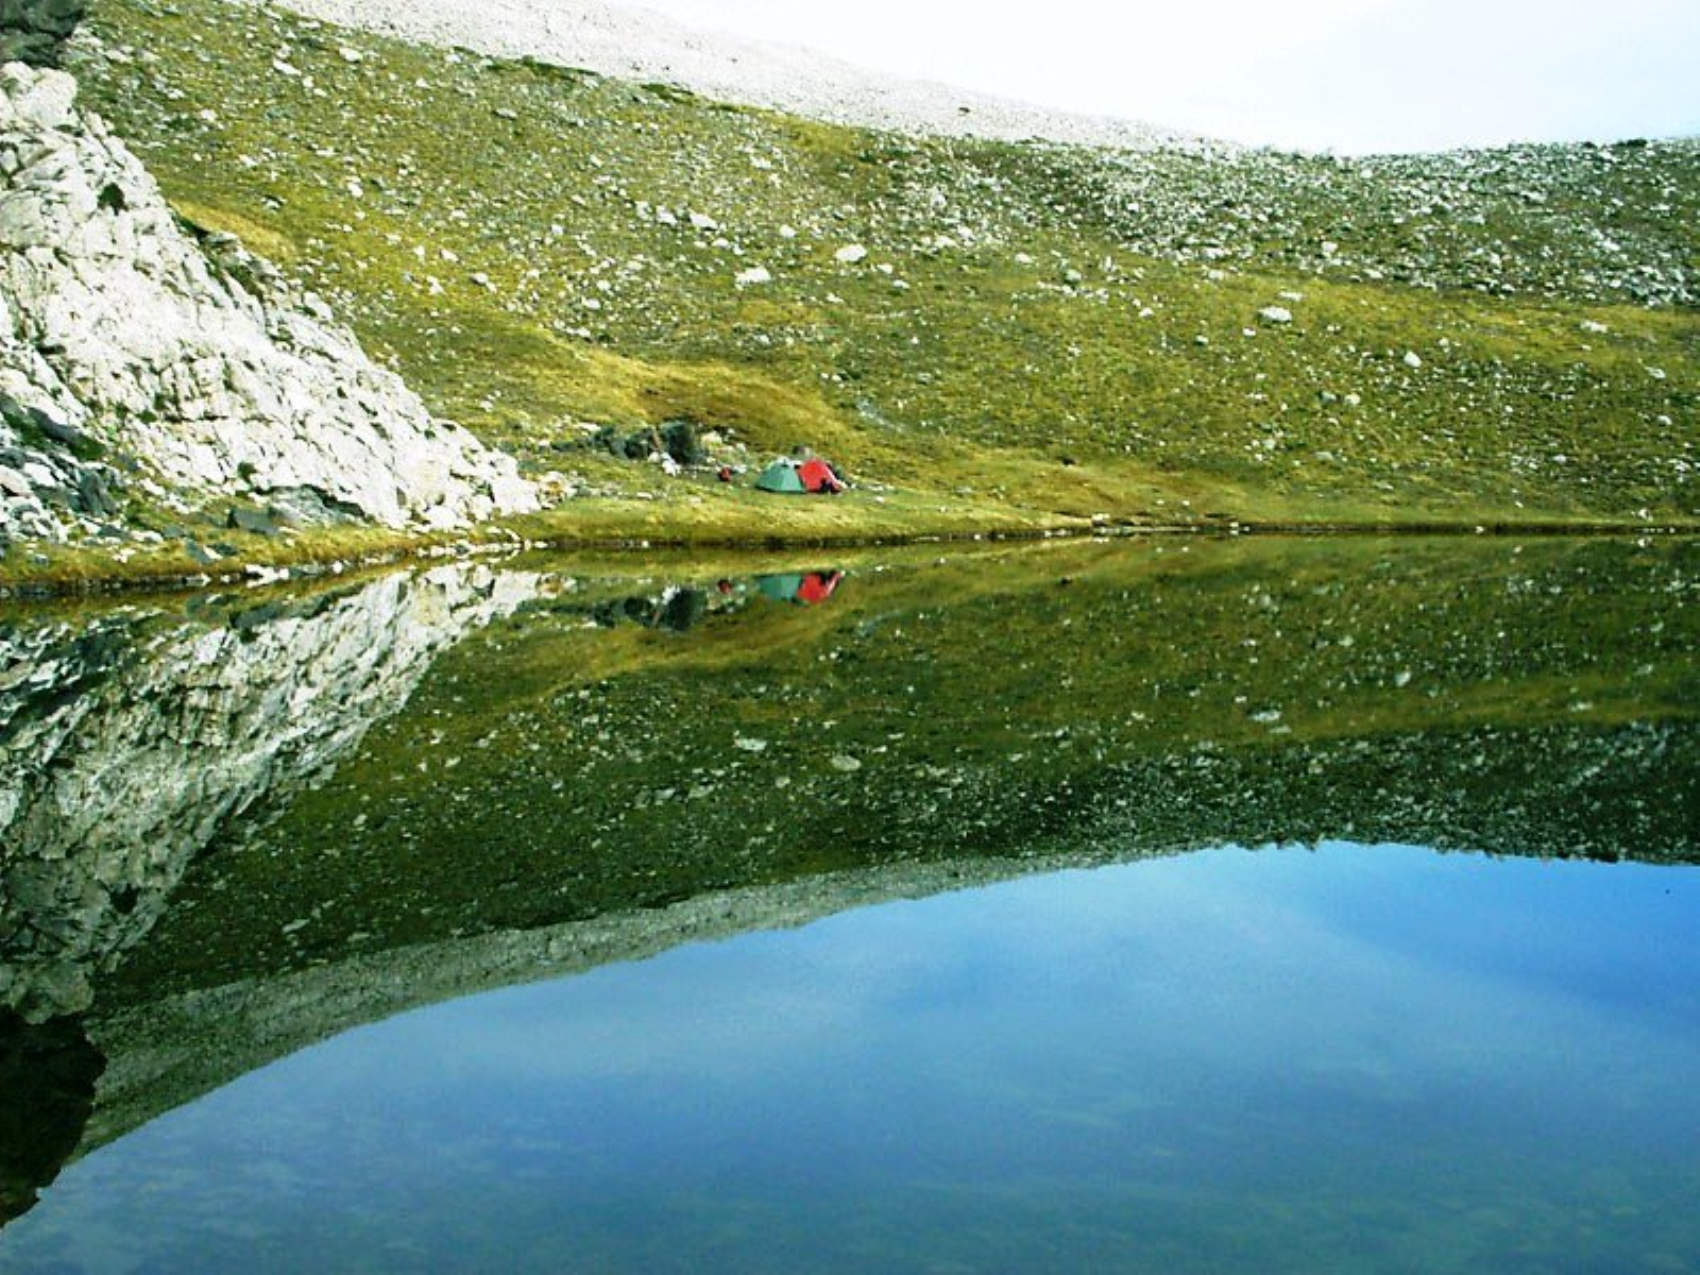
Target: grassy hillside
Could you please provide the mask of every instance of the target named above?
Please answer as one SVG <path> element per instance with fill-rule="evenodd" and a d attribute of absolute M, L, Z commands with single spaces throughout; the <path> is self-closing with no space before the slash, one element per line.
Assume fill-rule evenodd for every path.
<path fill-rule="evenodd" d="M 1700 464 L 1700 144 L 1662 143 L 1351 162 L 1275 155 L 1109 154 L 1056 147 L 877 135 L 703 100 L 678 89 L 400 44 L 222 0 L 101 0 L 73 58 L 88 100 L 138 149 L 187 219 L 240 236 L 324 297 L 442 413 L 461 421 L 573 495 L 539 527 L 568 535 L 826 533 L 971 525 L 1034 526 L 1063 514 L 1155 523 L 1219 517 L 1347 521 L 1692 519 L 1700 510 L 1693 469 Z M 806 442 L 864 481 L 844 508 L 775 511 L 773 502 L 593 451 L 588 425 L 636 429 L 681 418 L 722 434 L 716 456 L 753 463 Z"/>

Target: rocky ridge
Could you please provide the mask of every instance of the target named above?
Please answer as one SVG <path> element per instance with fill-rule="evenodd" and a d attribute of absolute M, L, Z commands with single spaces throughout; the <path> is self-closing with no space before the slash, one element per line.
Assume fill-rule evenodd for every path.
<path fill-rule="evenodd" d="M 1663 222 L 1680 221 L 1693 205 L 1681 161 L 1692 141 L 1530 145 L 1428 154 L 1344 158 L 1251 148 L 1126 121 L 1087 118 L 972 94 L 947 85 L 903 80 L 800 49 L 692 29 L 637 7 L 586 0 L 510 0 L 470 7 L 444 0 L 239 0 L 428 46 L 579 68 L 616 79 L 675 84 L 719 101 L 763 106 L 833 123 L 912 137 L 964 137 L 1028 143 L 1035 154 L 1048 150 L 1061 201 L 1107 221 L 1126 245 L 1163 259 L 1265 268 L 1274 265 L 1363 281 L 1657 306 L 1693 306 L 1700 293 L 1689 253 Z M 919 179 L 916 237 L 929 242 L 957 226 L 926 212 L 929 193 L 959 184 L 957 172 L 941 172 Z"/>
<path fill-rule="evenodd" d="M 1138 122 L 1066 112 L 939 83 L 871 70 L 801 47 L 694 29 L 644 7 L 588 0 L 491 0 L 475 5 L 435 0 L 239 0 L 413 42 L 507 58 L 529 57 L 627 80 L 664 82 L 720 99 L 779 110 L 822 121 L 905 133 L 1018 141 L 1031 139 L 1121 149 L 1165 146 L 1229 153 L 1238 146 Z"/>
<path fill-rule="evenodd" d="M 434 419 L 397 376 L 369 362 L 356 340 L 314 297 L 300 294 L 230 237 L 199 232 L 176 217 L 145 168 L 99 119 L 78 110 L 76 81 L 64 73 L 12 64 L 0 72 L 0 250 L 0 540 L 113 533 L 120 494 L 183 511 L 216 496 L 269 503 L 286 523 L 364 518 L 395 528 L 442 529 L 537 506 L 535 494 L 511 461 L 455 425 Z"/>
<path fill-rule="evenodd" d="M 36 66 L 57 66 L 66 40 L 74 31 L 83 18 L 86 8 L 85 0 L 5 0 L 0 5 L 0 63 L 20 61 Z"/>

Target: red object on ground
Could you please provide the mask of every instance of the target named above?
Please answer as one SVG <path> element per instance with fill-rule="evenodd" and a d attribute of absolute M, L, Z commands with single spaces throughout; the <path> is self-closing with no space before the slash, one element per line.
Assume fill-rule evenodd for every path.
<path fill-rule="evenodd" d="M 817 458 L 807 461 L 798 467 L 798 475 L 808 492 L 816 493 L 824 491 L 836 494 L 845 490 L 845 485 L 828 463 Z"/>
<path fill-rule="evenodd" d="M 828 574 L 817 572 L 807 574 L 797 589 L 795 596 L 798 601 L 811 605 L 823 602 L 829 598 L 843 578 L 843 572 L 835 571 Z"/>
<path fill-rule="evenodd" d="M 731 483 L 733 476 L 732 471 L 730 467 L 721 467 L 718 472 L 717 476 L 719 481 L 723 483 Z"/>

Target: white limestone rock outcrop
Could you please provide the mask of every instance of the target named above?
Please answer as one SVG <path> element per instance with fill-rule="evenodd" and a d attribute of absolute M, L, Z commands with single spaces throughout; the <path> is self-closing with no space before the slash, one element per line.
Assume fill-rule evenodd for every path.
<path fill-rule="evenodd" d="M 66 74 L 12 63 L 0 70 L 0 392 L 82 436 L 119 465 L 134 464 L 144 492 L 194 502 L 223 497 L 270 502 L 303 515 L 359 516 L 391 527 L 447 528 L 537 506 L 536 494 L 510 458 L 485 447 L 460 426 L 435 420 L 396 375 L 374 365 L 317 300 L 294 293 L 273 269 L 228 237 L 194 232 L 176 217 L 139 161 L 94 117 L 76 109 L 76 82 Z M 13 461 L 0 476 L 0 511 L 15 507 L 21 518 L 0 513 L 0 536 L 29 534 L 30 520 L 67 503 L 41 496 L 45 471 L 69 460 L 68 448 L 0 424 L 0 446 Z M 54 482 L 81 481 L 79 473 L 58 473 Z"/>

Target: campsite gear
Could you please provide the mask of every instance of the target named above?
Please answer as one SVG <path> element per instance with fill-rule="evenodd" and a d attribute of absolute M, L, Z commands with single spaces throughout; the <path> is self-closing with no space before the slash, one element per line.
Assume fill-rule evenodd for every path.
<path fill-rule="evenodd" d="M 807 461 L 798 467 L 798 475 L 807 490 L 813 493 L 838 494 L 844 490 L 846 486 L 829 463 L 818 458 L 814 458 Z"/>
<path fill-rule="evenodd" d="M 758 478 L 755 484 L 758 490 L 786 494 L 806 494 L 808 490 L 798 472 L 798 468 L 794 462 L 782 460 L 769 465 Z"/>
<path fill-rule="evenodd" d="M 788 494 L 837 494 L 845 490 L 847 486 L 831 465 L 818 457 L 803 461 L 787 458 L 773 462 L 760 475 L 755 484 L 759 490 Z"/>

